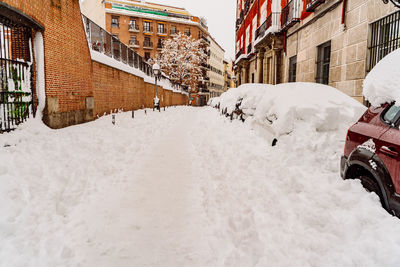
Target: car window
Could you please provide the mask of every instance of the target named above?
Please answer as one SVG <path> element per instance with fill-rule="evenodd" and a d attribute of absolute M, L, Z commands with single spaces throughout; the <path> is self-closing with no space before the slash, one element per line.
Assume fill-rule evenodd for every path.
<path fill-rule="evenodd" d="M 394 105 L 392 105 L 386 112 L 383 118 L 384 118 L 385 122 L 388 123 L 394 123 L 395 121 L 396 116 L 399 112 L 400 110 L 400 106 Z"/>

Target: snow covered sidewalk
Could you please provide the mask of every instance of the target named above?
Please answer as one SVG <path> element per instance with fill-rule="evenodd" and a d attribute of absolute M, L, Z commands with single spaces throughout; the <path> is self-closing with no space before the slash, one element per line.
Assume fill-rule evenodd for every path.
<path fill-rule="evenodd" d="M 305 133 L 300 136 L 283 136 L 276 147 L 271 147 L 269 138 L 261 137 L 246 124 L 224 118 L 214 108 L 170 108 L 165 112 L 136 112 L 135 120 L 127 113 L 117 114 L 116 125 L 112 126 L 110 115 L 94 122 L 55 131 L 33 123 L 24 124 L 24 129 L 0 136 L 0 266 L 48 266 L 117 267 L 144 266 L 384 266 L 400 266 L 400 221 L 387 214 L 380 206 L 376 196 L 365 192 L 357 181 L 342 181 L 338 172 L 339 157 L 343 149 L 344 132 Z M 316 142 L 301 142 L 305 136 Z"/>

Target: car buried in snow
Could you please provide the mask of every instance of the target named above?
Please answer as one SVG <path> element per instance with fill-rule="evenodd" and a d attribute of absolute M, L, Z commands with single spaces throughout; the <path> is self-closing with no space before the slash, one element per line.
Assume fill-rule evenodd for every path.
<path fill-rule="evenodd" d="M 349 128 L 345 142 L 344 153 L 341 159 L 341 175 L 343 179 L 359 179 L 366 190 L 377 194 L 383 207 L 389 212 L 400 218 L 400 132 L 399 128 L 400 124 L 400 105 L 386 103 L 378 107 L 370 107 L 359 120 L 359 121 Z"/>

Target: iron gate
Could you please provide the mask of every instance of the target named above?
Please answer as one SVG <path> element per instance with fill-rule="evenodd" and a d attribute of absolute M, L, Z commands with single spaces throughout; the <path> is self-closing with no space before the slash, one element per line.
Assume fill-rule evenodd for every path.
<path fill-rule="evenodd" d="M 33 74 L 33 68 L 32 63 L 33 61 L 31 40 L 32 34 L 32 29 L 26 26 L 14 22 L 4 17 L 0 16 L 0 133 L 15 129 L 17 125 L 26 120 L 29 116 L 34 114 Z"/>

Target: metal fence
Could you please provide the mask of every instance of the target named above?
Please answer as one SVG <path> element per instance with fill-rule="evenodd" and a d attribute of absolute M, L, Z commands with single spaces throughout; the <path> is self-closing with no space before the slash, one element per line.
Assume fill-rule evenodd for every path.
<path fill-rule="evenodd" d="M 289 27 L 300 20 L 300 1 L 298 0 L 292 0 L 287 3 L 287 5 L 282 9 L 281 14 L 281 25 L 282 29 Z"/>
<path fill-rule="evenodd" d="M 82 14 L 83 19 L 88 42 L 91 49 L 98 52 L 102 53 L 134 68 L 138 69 L 145 73 L 147 76 L 154 77 L 152 66 L 148 63 L 138 54 L 111 34 L 92 21 Z M 172 87 L 177 90 L 183 91 L 183 87 L 165 77 L 161 77 L 160 80 L 170 81 Z"/>
<path fill-rule="evenodd" d="M 383 18 L 371 24 L 370 26 L 368 52 L 368 71 L 372 69 L 381 59 L 394 50 L 400 47 L 400 11 L 396 12 Z"/>
<path fill-rule="evenodd" d="M 0 133 L 10 131 L 16 128 L 16 126 L 24 121 L 30 116 L 34 116 L 33 78 L 32 61 L 30 51 L 30 39 L 32 36 L 32 30 L 29 28 L 10 21 L 6 18 L 0 16 Z"/>
<path fill-rule="evenodd" d="M 256 39 L 260 38 L 258 37 L 263 37 L 265 33 L 269 28 L 273 26 L 277 27 L 281 26 L 279 25 L 280 21 L 280 12 L 272 12 L 267 18 L 264 22 L 256 31 Z"/>

